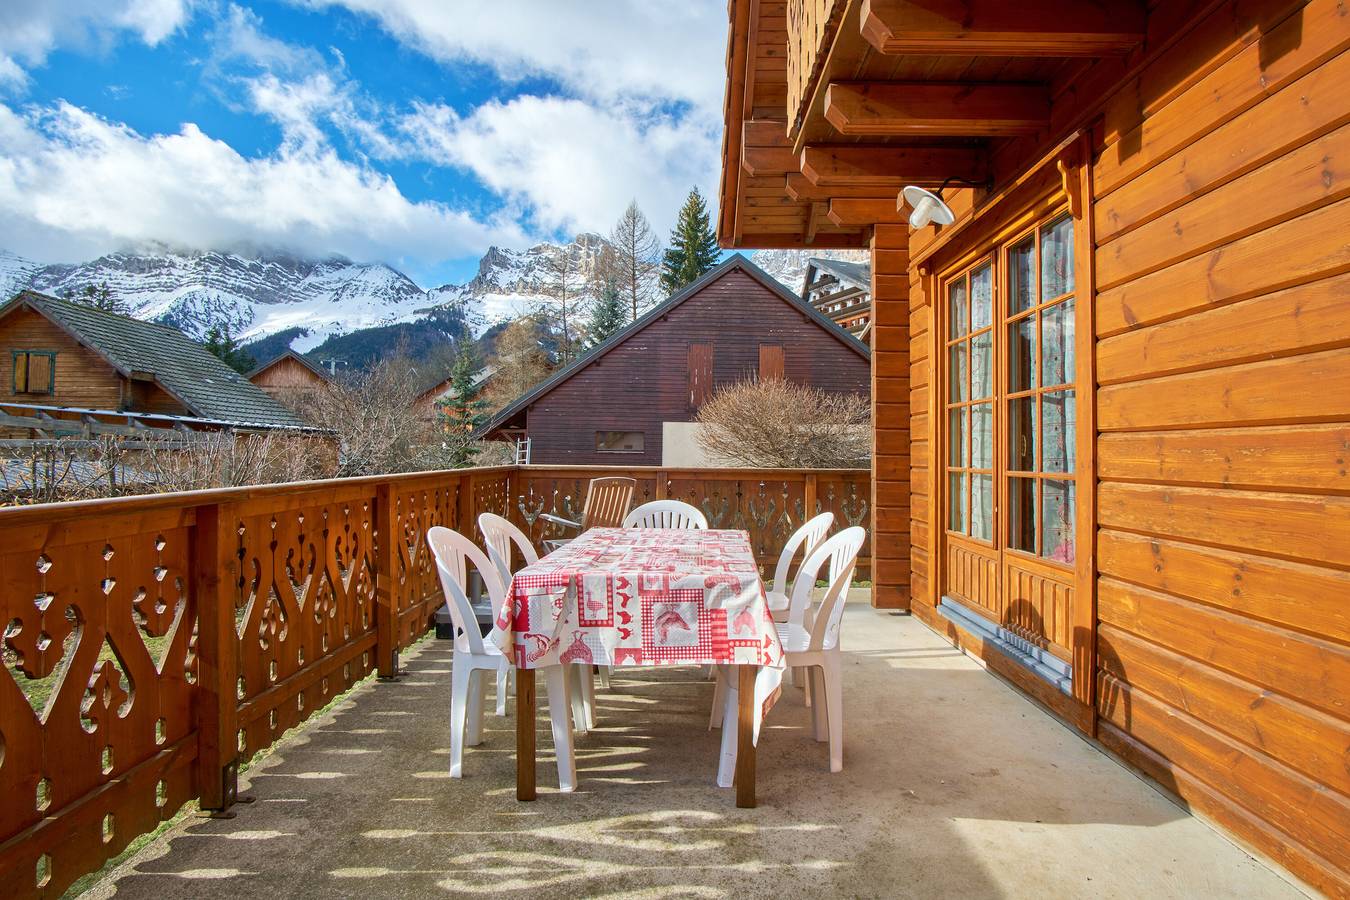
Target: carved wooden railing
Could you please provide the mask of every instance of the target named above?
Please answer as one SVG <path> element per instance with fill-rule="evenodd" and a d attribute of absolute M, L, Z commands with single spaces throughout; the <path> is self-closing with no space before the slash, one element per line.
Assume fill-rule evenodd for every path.
<path fill-rule="evenodd" d="M 32 506 L 0 510 L 0 623 L 4 628 L 0 699 L 0 878 L 7 896 L 56 896 L 194 798 L 206 809 L 225 809 L 234 803 L 238 765 L 373 671 L 393 676 L 398 652 L 426 631 L 443 601 L 424 533 L 439 523 L 477 537 L 475 519 L 482 510 L 506 514 L 538 539 L 544 535 L 543 511 L 576 516 L 590 476 L 623 473 L 639 479 L 637 502 L 660 497 L 680 498 L 704 509 L 714 527 L 747 528 L 763 563 L 771 567 L 786 537 L 812 510 L 831 509 L 841 524 L 867 524 L 869 488 L 867 471 L 587 469 L 509 466 Z"/>
<path fill-rule="evenodd" d="M 846 0 L 788 0 L 786 7 L 787 17 L 787 44 L 786 61 L 787 95 L 786 111 L 790 134 L 796 135 L 803 121 L 812 97 L 815 83 L 823 66 L 828 48 L 838 26 Z"/>

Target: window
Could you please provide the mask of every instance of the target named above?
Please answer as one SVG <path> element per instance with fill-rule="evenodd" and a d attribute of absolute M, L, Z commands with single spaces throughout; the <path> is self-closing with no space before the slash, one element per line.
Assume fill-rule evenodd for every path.
<path fill-rule="evenodd" d="M 50 351 L 27 350 L 29 351 L 12 351 L 13 393 L 52 394 L 54 390 L 56 352 Z"/>
<path fill-rule="evenodd" d="M 993 265 L 987 260 L 948 284 L 946 298 L 948 307 L 950 339 L 946 348 L 949 371 L 947 405 L 948 433 L 948 505 L 950 530 L 985 541 L 993 540 L 993 487 L 994 483 L 993 420 Z"/>
<path fill-rule="evenodd" d="M 713 345 L 708 343 L 689 344 L 687 357 L 690 405 L 691 410 L 696 411 L 711 398 L 713 385 Z"/>
<path fill-rule="evenodd" d="M 762 381 L 785 378 L 785 366 L 784 347 L 779 344 L 759 344 L 759 379 Z"/>
<path fill-rule="evenodd" d="M 1073 218 L 1065 214 L 1044 224 L 944 283 L 943 295 L 947 323 L 945 344 L 946 524 L 948 531 L 1066 565 L 1075 562 L 1075 290 Z M 1006 531 L 999 533 L 995 513 L 998 509 Z"/>
<path fill-rule="evenodd" d="M 600 452 L 629 453 L 637 453 L 644 452 L 645 433 L 641 432 L 609 431 L 596 431 L 596 450 Z"/>

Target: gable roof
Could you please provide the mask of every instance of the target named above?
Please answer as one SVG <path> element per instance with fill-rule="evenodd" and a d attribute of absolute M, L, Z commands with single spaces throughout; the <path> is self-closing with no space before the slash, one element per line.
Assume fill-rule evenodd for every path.
<path fill-rule="evenodd" d="M 251 381 L 259 374 L 271 368 L 286 359 L 290 359 L 298 363 L 317 377 L 326 382 L 331 381 L 331 376 L 326 370 L 312 362 L 302 355 L 291 349 L 287 349 L 267 362 L 257 366 L 244 376 Z"/>
<path fill-rule="evenodd" d="M 21 307 L 30 307 L 97 354 L 126 378 L 152 376 L 155 382 L 196 416 L 245 426 L 312 428 L 206 349 L 172 327 L 144 321 L 26 290 L 0 308 L 0 318 Z"/>
<path fill-rule="evenodd" d="M 830 273 L 840 280 L 863 290 L 870 291 L 870 266 L 866 263 L 815 257 L 811 257 L 808 263 L 808 269 L 822 270 Z M 808 275 L 802 292 L 809 291 L 811 279 Z"/>
<path fill-rule="evenodd" d="M 505 407 L 474 434 L 479 437 L 490 433 L 561 384 L 714 283 L 734 271 L 739 271 L 751 277 L 801 314 L 813 321 L 827 333 L 864 359 L 871 359 L 868 347 L 787 289 L 783 284 L 739 253 L 734 254 L 700 278 L 673 295 L 603 342 L 556 372 L 547 379 Z"/>

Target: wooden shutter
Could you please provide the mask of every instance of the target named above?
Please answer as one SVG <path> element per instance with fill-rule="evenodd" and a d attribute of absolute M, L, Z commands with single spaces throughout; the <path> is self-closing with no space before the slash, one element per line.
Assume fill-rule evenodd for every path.
<path fill-rule="evenodd" d="M 688 368 L 690 409 L 696 411 L 711 397 L 713 386 L 713 344 L 701 343 L 703 344 L 690 344 L 688 352 Z"/>
<path fill-rule="evenodd" d="M 16 352 L 12 354 L 13 370 L 13 393 L 20 393 L 26 392 L 28 388 L 27 367 L 27 353 L 21 352 Z"/>
<path fill-rule="evenodd" d="M 52 369 L 54 362 L 54 354 L 46 353 L 28 353 L 27 391 L 31 393 L 42 394 L 49 394 L 52 390 Z"/>
<path fill-rule="evenodd" d="M 759 344 L 759 379 L 762 381 L 785 378 L 785 362 L 784 349 L 781 344 Z"/>

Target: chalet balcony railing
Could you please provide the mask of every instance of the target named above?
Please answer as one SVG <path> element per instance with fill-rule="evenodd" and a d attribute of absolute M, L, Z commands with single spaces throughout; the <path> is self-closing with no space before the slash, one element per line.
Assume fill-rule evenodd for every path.
<path fill-rule="evenodd" d="M 788 0 L 786 7 L 787 17 L 787 44 L 786 61 L 787 95 L 786 113 L 790 133 L 795 135 L 804 120 L 817 78 L 824 63 L 827 50 L 837 28 L 845 6 L 845 0 Z"/>
<path fill-rule="evenodd" d="M 639 480 L 635 503 L 667 496 L 701 507 L 715 527 L 748 529 L 762 563 L 771 567 L 787 536 L 814 510 L 831 509 L 840 524 L 867 523 L 870 488 L 868 471 L 653 469 L 510 466 L 28 506 L 0 510 L 0 605 L 4 626 L 0 711 L 0 883 L 18 896 L 56 896 L 194 798 L 210 810 L 233 804 L 238 766 L 370 673 L 395 675 L 397 652 L 426 632 L 443 600 L 424 533 L 438 523 L 477 537 L 475 519 L 483 510 L 507 515 L 537 539 L 545 536 L 544 512 L 576 517 L 591 476 L 626 473 Z"/>

